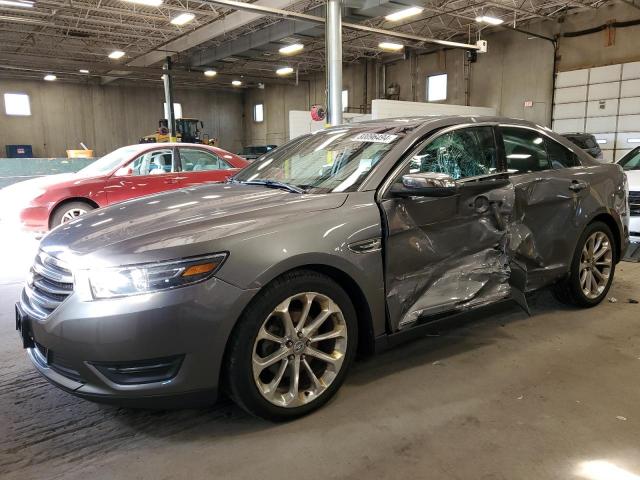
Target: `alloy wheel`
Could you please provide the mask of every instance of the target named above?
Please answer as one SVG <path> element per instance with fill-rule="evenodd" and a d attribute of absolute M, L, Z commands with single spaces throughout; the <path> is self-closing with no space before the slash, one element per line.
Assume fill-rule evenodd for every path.
<path fill-rule="evenodd" d="M 74 208 L 67 210 L 62 217 L 61 221 L 61 225 L 62 224 L 69 222 L 82 215 L 87 213 L 87 210 L 86 210 L 79 208 Z"/>
<path fill-rule="evenodd" d="M 603 231 L 596 231 L 588 237 L 583 247 L 581 255 L 579 273 L 580 287 L 584 295 L 588 298 L 592 300 L 600 296 L 607 286 L 610 278 L 613 261 L 613 253 L 609 237 Z"/>
<path fill-rule="evenodd" d="M 323 394 L 335 379 L 340 371 L 347 351 L 347 325 L 340 307 L 328 296 L 315 292 L 304 292 L 292 296 L 277 305 L 261 326 L 254 344 L 252 361 L 254 381 L 262 396 L 271 403 L 277 406 L 289 408 L 298 407 L 313 401 Z"/>

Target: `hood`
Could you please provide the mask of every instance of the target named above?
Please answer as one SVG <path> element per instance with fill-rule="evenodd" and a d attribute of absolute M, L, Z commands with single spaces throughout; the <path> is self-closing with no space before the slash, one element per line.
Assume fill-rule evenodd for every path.
<path fill-rule="evenodd" d="M 44 189 L 57 184 L 72 180 L 76 177 L 74 173 L 62 173 L 60 174 L 50 175 L 34 178 L 24 181 L 12 184 L 0 190 L 0 196 L 11 196 L 11 198 L 28 199 L 34 198 L 40 195 Z"/>
<path fill-rule="evenodd" d="M 337 193 L 319 195 L 299 194 L 264 187 L 235 184 L 209 184 L 139 198 L 95 211 L 54 229 L 42 240 L 41 249 L 79 268 L 160 261 L 225 251 L 247 236 L 255 236 L 275 228 L 286 228 L 286 223 L 312 212 L 337 208 L 343 204 L 349 194 Z"/>
<path fill-rule="evenodd" d="M 627 177 L 630 191 L 640 191 L 640 170 L 629 170 L 624 172 Z"/>

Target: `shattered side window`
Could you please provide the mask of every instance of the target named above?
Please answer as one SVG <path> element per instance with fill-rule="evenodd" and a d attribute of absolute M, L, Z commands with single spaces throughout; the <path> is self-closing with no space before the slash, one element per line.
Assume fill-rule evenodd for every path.
<path fill-rule="evenodd" d="M 428 172 L 445 173 L 456 179 L 496 173 L 497 169 L 497 152 L 492 127 L 470 127 L 451 131 L 436 138 L 426 146 L 412 158 L 407 171 L 402 173 L 424 173 Z"/>

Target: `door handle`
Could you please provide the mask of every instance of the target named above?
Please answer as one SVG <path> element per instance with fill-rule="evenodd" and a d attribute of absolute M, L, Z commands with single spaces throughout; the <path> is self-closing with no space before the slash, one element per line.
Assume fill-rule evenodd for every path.
<path fill-rule="evenodd" d="M 575 192 L 578 192 L 583 190 L 587 188 L 588 187 L 588 183 L 581 181 L 573 180 L 570 186 L 569 185 L 569 189 Z"/>

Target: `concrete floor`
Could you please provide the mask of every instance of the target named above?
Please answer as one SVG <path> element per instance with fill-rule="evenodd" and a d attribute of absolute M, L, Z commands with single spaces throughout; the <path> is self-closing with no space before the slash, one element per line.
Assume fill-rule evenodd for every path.
<path fill-rule="evenodd" d="M 640 480 L 640 305 L 628 303 L 628 298 L 640 299 L 640 264 L 620 263 L 611 294 L 618 299 L 587 311 L 562 307 L 545 291 L 530 297 L 533 315 L 529 317 L 516 307 L 493 309 L 463 327 L 409 343 L 371 359 L 357 362 L 339 395 L 322 410 L 294 423 L 275 425 L 251 418 L 225 399 L 209 409 L 166 412 L 140 411 L 97 405 L 73 397 L 49 385 L 31 368 L 14 331 L 13 304 L 17 298 L 24 269 L 29 263 L 34 242 L 0 234 L 1 239 L 22 245 L 21 254 L 2 259 L 2 265 L 12 264 L 0 276 L 0 478 L 5 479 L 109 479 L 120 478 L 151 479 L 212 478 L 237 479 L 307 478 L 338 479 L 555 479 Z"/>

